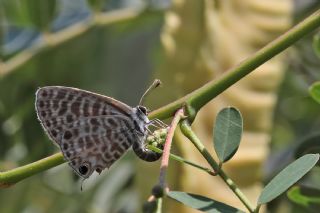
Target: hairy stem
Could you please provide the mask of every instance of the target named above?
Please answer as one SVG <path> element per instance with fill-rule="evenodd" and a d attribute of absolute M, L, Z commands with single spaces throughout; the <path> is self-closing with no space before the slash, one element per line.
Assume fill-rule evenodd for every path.
<path fill-rule="evenodd" d="M 182 131 L 182 132 L 194 145 L 206 160 L 212 168 L 213 169 L 217 172 L 217 175 L 219 175 L 227 185 L 235 194 L 248 210 L 250 212 L 254 212 L 254 208 L 248 199 L 237 186 L 226 174 L 219 166 L 218 164 L 213 158 L 204 146 L 199 139 L 192 130 L 190 125 L 189 125 L 188 121 L 184 120 L 181 124 L 180 127 Z"/>

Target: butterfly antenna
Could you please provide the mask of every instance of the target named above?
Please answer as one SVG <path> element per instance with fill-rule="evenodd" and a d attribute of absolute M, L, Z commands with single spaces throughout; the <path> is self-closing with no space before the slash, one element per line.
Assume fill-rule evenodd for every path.
<path fill-rule="evenodd" d="M 150 93 L 150 91 L 156 88 L 161 85 L 161 81 L 159 79 L 155 79 L 154 81 L 145 92 L 142 96 L 139 102 L 139 105 L 142 105 L 145 97 Z"/>

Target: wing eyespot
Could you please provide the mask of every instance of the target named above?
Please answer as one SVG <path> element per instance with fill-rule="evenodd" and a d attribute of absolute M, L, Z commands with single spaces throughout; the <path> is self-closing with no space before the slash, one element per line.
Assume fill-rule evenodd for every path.
<path fill-rule="evenodd" d="M 87 174 L 89 170 L 88 165 L 85 164 L 81 165 L 78 169 L 79 173 L 82 175 L 86 175 Z"/>

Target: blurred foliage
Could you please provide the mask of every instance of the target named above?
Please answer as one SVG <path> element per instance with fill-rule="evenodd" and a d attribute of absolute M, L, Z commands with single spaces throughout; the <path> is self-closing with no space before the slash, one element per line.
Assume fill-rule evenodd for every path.
<path fill-rule="evenodd" d="M 309 91 L 310 95 L 314 100 L 320 104 L 320 81 L 318 81 L 316 82 L 309 87 Z"/>
<path fill-rule="evenodd" d="M 93 11 L 97 11 L 97 12 L 101 10 L 103 8 L 105 1 L 103 0 L 88 0 L 88 3 L 90 7 Z"/>
<path fill-rule="evenodd" d="M 297 147 L 295 149 L 295 158 L 298 158 L 306 154 L 311 153 L 320 153 L 320 142 L 319 144 L 320 138 L 320 134 L 318 131 L 316 134 L 312 135 L 308 135 L 307 138 L 304 138 L 301 143 L 299 143 Z M 317 165 L 320 166 L 320 162 L 318 162 Z"/>
<path fill-rule="evenodd" d="M 300 41 L 296 43 L 291 51 L 288 61 L 289 66 L 278 94 L 279 94 L 277 106 L 274 115 L 274 123 L 273 130 L 271 134 L 272 140 L 271 155 L 266 165 L 266 182 L 290 161 L 294 158 L 298 158 L 303 153 L 316 153 L 318 149 L 319 140 L 314 140 L 319 133 L 320 118 L 319 109 L 319 105 L 309 94 L 309 88 L 314 82 L 319 81 L 320 77 L 319 68 L 320 64 L 320 60 L 313 48 L 310 48 L 319 35 L 319 31 L 307 36 Z M 296 1 L 296 12 L 295 14 L 296 22 L 298 22 L 313 10 L 319 7 L 320 1 Z M 291 212 L 302 212 L 307 210 L 289 203 L 288 199 L 283 196 L 269 204 L 269 211 L 274 212 L 280 212 L 283 208 L 287 209 Z M 320 178 L 319 169 L 313 169 L 311 173 L 299 182 L 319 188 L 320 184 L 316 184 Z M 310 143 L 313 147 L 309 147 Z"/>
<path fill-rule="evenodd" d="M 302 210 L 300 211 L 317 212 L 319 211 L 320 203 L 320 190 L 318 189 L 313 188 L 305 186 L 296 186 L 289 190 L 287 194 L 288 194 L 289 199 L 305 208 Z"/>
<path fill-rule="evenodd" d="M 313 47 L 316 54 L 320 59 L 320 35 L 318 34 L 319 35 L 315 35 L 313 41 Z"/>
<path fill-rule="evenodd" d="M 309 35 L 304 38 L 295 44 L 292 51 L 290 53 L 288 70 L 285 77 L 279 92 L 278 102 L 274 118 L 274 126 L 272 134 L 272 149 L 277 152 L 286 152 L 285 149 L 291 149 L 291 154 L 293 154 L 292 147 L 292 143 L 297 143 L 307 136 L 319 131 L 318 127 L 320 123 L 319 110 L 319 104 L 313 100 L 308 91 L 310 86 L 316 81 L 320 80 L 320 75 L 318 68 L 320 65 L 320 61 L 311 47 L 314 37 L 319 32 L 315 32 L 315 34 Z M 296 16 L 302 18 L 301 11 L 297 8 Z M 318 3 L 313 0 L 313 10 Z M 306 8 L 301 6 L 301 10 Z"/>
<path fill-rule="evenodd" d="M 145 88 L 151 80 L 152 70 L 153 52 L 159 48 L 159 35 L 163 14 L 147 12 L 135 19 L 103 28 L 94 28 L 88 32 L 57 47 L 49 48 L 37 56 L 19 69 L 0 79 L 0 170 L 7 170 L 42 158 L 58 151 L 45 134 L 35 114 L 34 105 L 35 92 L 38 87 L 49 85 L 63 85 L 81 88 L 114 97 L 133 106 L 137 104 L 139 99 Z M 139 209 L 138 202 L 139 197 L 134 185 L 135 171 L 132 166 L 132 156 L 130 151 L 122 160 L 111 167 L 111 172 L 105 171 L 99 176 L 93 177 L 83 183 L 84 192 L 79 191 L 81 182 L 69 167 L 65 164 L 28 179 L 10 188 L 0 191 L 0 212 L 126 212 L 134 212 Z M 1 26 L 5 33 L 5 42 L 1 48 L 2 54 L 7 58 L 18 50 L 31 45 L 41 38 L 38 33 L 29 33 L 49 28 L 61 29 L 75 22 L 84 20 L 88 15 L 87 2 L 80 0 L 65 1 L 5 0 L 0 0 L 0 5 L 5 7 L 5 25 Z M 14 45 L 16 51 L 9 50 Z M 54 8 L 58 9 L 54 14 Z M 83 8 L 78 10 L 74 8 Z"/>
<path fill-rule="evenodd" d="M 10 22 L 22 27 L 35 27 L 39 30 L 44 31 L 48 30 L 55 16 L 56 8 L 56 0 L 44 0 L 40 1 L 36 0 L 1 0 L 0 4 L 4 9 L 5 16 Z"/>

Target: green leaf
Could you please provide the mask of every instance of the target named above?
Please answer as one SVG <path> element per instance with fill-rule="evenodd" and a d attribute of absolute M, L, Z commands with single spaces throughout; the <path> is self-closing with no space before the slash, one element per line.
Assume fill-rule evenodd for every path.
<path fill-rule="evenodd" d="M 295 157 L 298 158 L 306 154 L 319 153 L 320 153 L 320 134 L 318 133 L 307 137 L 299 144 L 295 150 Z M 316 165 L 319 166 L 320 166 L 320 161 L 318 161 Z"/>
<path fill-rule="evenodd" d="M 295 203 L 296 203 L 307 208 L 316 210 L 320 208 L 320 190 L 315 188 L 312 188 L 304 186 L 295 186 L 290 189 L 287 194 L 288 198 Z"/>
<path fill-rule="evenodd" d="M 269 202 L 284 192 L 291 186 L 300 179 L 316 164 L 319 159 L 319 154 L 307 154 L 293 162 L 284 169 L 275 177 L 271 180 L 263 190 L 258 200 L 258 204 L 263 204 Z"/>
<path fill-rule="evenodd" d="M 311 96 L 316 102 L 320 104 L 320 82 L 316 82 L 309 87 L 309 92 Z"/>
<path fill-rule="evenodd" d="M 175 200 L 184 204 L 185 205 L 190 207 L 204 212 L 215 213 L 233 213 L 244 212 L 240 210 L 228 205 L 211 199 L 206 197 L 194 194 L 184 192 L 174 191 L 170 191 L 168 194 L 169 197 Z"/>
<path fill-rule="evenodd" d="M 236 152 L 239 146 L 241 140 L 242 132 L 242 125 L 243 127 L 242 117 L 240 113 L 237 109 L 232 107 L 228 107 L 221 110 L 217 115 L 213 132 L 214 136 L 214 147 L 220 162 L 225 162 L 232 158 L 232 157 Z"/>
<path fill-rule="evenodd" d="M 313 48 L 317 56 L 320 58 L 320 34 L 318 34 L 314 36 L 313 41 Z"/>

